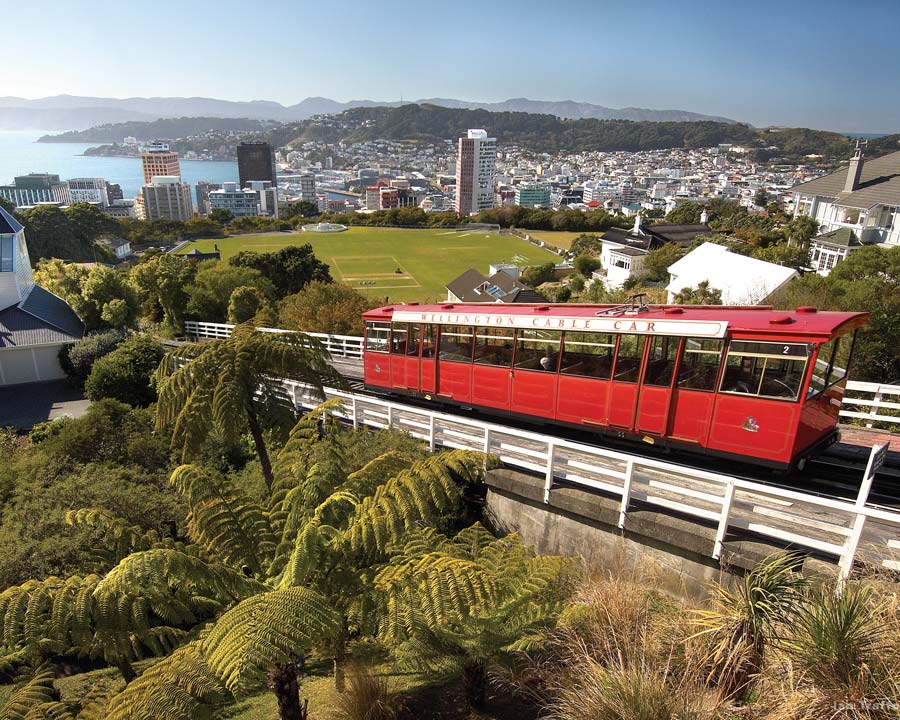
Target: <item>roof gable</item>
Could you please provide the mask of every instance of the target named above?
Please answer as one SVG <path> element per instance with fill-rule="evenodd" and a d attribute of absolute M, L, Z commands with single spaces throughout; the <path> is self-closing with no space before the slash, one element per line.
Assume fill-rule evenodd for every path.
<path fill-rule="evenodd" d="M 837 204 L 864 209 L 880 204 L 900 206 L 900 151 L 869 160 L 864 157 L 858 188 L 850 193 L 844 191 L 849 167 L 843 167 L 832 173 L 796 186 L 792 190 L 796 194 L 835 198 Z"/>
<path fill-rule="evenodd" d="M 0 205 L 0 234 L 16 234 L 23 230 L 23 226 L 8 212 Z"/>

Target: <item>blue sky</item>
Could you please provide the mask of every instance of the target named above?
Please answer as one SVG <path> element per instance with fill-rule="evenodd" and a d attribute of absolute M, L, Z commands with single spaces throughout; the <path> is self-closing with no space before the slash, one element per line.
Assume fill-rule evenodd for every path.
<path fill-rule="evenodd" d="M 757 125 L 778 124 L 863 132 L 900 131 L 900 0 L 737 2 L 730 0 L 607 1 L 459 0 L 452 2 L 277 0 L 153 0 L 94 0 L 87 5 L 64 0 L 4 3 L 4 65 L 0 94 L 33 98 L 62 93 L 116 97 L 178 95 L 240 100 L 265 99 L 291 104 L 314 94 L 339 100 L 444 97 L 488 101 L 519 97 L 551 100 L 572 99 L 616 107 L 676 108 L 730 117 Z"/>

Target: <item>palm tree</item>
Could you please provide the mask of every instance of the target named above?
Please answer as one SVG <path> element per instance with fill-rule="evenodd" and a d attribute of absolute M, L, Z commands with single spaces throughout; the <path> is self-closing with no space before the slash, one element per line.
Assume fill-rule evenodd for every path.
<path fill-rule="evenodd" d="M 519 652 L 534 649 L 543 643 L 545 631 L 554 626 L 565 604 L 562 578 L 571 561 L 560 557 L 535 555 L 515 534 L 498 539 L 477 523 L 449 539 L 426 533 L 412 538 L 405 549 L 403 561 L 397 559 L 379 573 L 375 581 L 385 606 L 380 636 L 393 647 L 401 663 L 433 674 L 462 675 L 467 699 L 473 707 L 483 707 L 486 703 L 487 672 L 491 664 L 500 660 L 509 660 Z"/>
<path fill-rule="evenodd" d="M 163 359 L 155 375 L 160 389 L 157 410 L 157 430 L 171 432 L 173 446 L 181 449 L 183 463 L 194 457 L 212 428 L 229 440 L 234 440 L 246 430 L 251 434 L 267 486 L 271 488 L 274 478 L 263 434 L 265 429 L 290 427 L 296 418 L 294 404 L 284 391 L 279 379 L 284 378 L 300 381 L 310 386 L 319 397 L 324 397 L 324 386 L 343 387 L 346 383 L 329 364 L 327 351 L 315 338 L 299 333 L 276 334 L 259 332 L 250 324 L 236 326 L 229 338 L 200 345 L 186 345 L 172 351 Z"/>
<path fill-rule="evenodd" d="M 185 500 L 188 510 L 187 532 L 191 542 L 183 545 L 136 532 L 122 521 L 94 511 L 72 513 L 70 520 L 99 528 L 112 556 L 125 555 L 107 574 L 84 579 L 33 581 L 0 594 L 0 625 L 5 654 L 13 663 L 65 653 L 69 637 L 81 647 L 110 644 L 131 660 L 145 652 L 167 656 L 107 701 L 104 717 L 117 720 L 202 718 L 239 694 L 266 685 L 276 694 L 282 720 L 301 720 L 306 714 L 299 697 L 298 671 L 313 644 L 332 651 L 340 661 L 351 632 L 375 632 L 374 576 L 404 545 L 404 538 L 422 527 L 439 525 L 461 505 L 456 479 L 479 480 L 487 462 L 482 454 L 458 450 L 417 459 L 389 451 L 350 474 L 332 442 L 336 421 L 328 420 L 333 401 L 300 420 L 275 462 L 275 485 L 263 501 L 254 500 L 228 477 L 189 463 L 174 470 L 170 482 Z"/>
<path fill-rule="evenodd" d="M 797 571 L 802 558 L 794 554 L 782 553 L 772 555 L 759 563 L 737 582 L 733 591 L 721 585 L 713 587 L 713 609 L 697 611 L 696 621 L 700 629 L 693 637 L 704 638 L 708 643 L 707 661 L 709 668 L 709 679 L 717 683 L 725 696 L 739 701 L 745 699 L 763 666 L 766 647 L 775 639 L 778 629 L 793 619 L 798 611 L 806 581 Z"/>

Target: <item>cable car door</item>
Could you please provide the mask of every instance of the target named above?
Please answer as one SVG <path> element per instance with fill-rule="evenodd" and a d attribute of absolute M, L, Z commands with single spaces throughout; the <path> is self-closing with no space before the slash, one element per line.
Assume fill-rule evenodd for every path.
<path fill-rule="evenodd" d="M 648 349 L 645 362 L 645 367 L 640 384 L 635 422 L 635 429 L 640 432 L 663 436 L 667 434 L 669 413 L 672 400 L 672 384 L 680 341 L 679 337 L 657 335 L 647 338 Z"/>
<path fill-rule="evenodd" d="M 643 354 L 647 338 L 641 335 L 631 334 L 623 334 L 619 336 L 616 357 L 613 369 L 613 378 L 610 384 L 609 425 L 629 430 L 634 430 Z"/>
<path fill-rule="evenodd" d="M 437 388 L 437 360 L 436 337 L 436 326 L 432 324 L 422 324 L 421 329 L 422 333 L 421 342 L 419 390 L 424 393 L 435 393 Z"/>

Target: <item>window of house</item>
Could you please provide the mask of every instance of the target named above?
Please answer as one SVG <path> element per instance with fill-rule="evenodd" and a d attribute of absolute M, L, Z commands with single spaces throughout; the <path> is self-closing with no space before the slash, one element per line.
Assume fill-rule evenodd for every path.
<path fill-rule="evenodd" d="M 726 393 L 745 394 L 777 399 L 797 400 L 803 381 L 810 349 L 809 345 L 797 343 L 781 343 L 746 341 L 732 341 L 729 347 L 720 391 Z"/>
<path fill-rule="evenodd" d="M 519 330 L 517 339 L 515 361 L 515 367 L 520 369 L 556 371 L 558 366 L 561 338 L 561 332 L 557 331 L 531 330 Z"/>
<path fill-rule="evenodd" d="M 10 235 L 0 237 L 0 272 L 13 272 L 13 258 L 14 236 Z"/>
<path fill-rule="evenodd" d="M 616 336 L 608 334 L 567 332 L 564 338 L 561 371 L 564 374 L 598 378 L 606 380 L 610 378 L 615 350 Z"/>
<path fill-rule="evenodd" d="M 676 387 L 689 390 L 714 391 L 721 363 L 724 341 L 716 339 L 696 338 L 686 338 Z"/>
<path fill-rule="evenodd" d="M 472 356 L 472 350 L 473 332 L 471 327 L 454 325 L 442 325 L 440 333 L 440 344 L 439 359 L 443 361 L 466 362 L 471 362 Z"/>
<path fill-rule="evenodd" d="M 390 327 L 390 323 L 384 322 L 366 322 L 366 350 L 372 352 L 388 352 L 389 347 Z"/>
<path fill-rule="evenodd" d="M 475 334 L 474 363 L 478 364 L 508 367 L 512 365 L 514 342 L 514 331 L 509 329 L 495 328 L 485 328 L 477 327 Z"/>
<path fill-rule="evenodd" d="M 641 360 L 646 339 L 644 336 L 623 334 L 619 336 L 618 350 L 615 362 L 613 380 L 617 382 L 625 382 L 632 383 L 637 382 L 640 370 Z"/>

